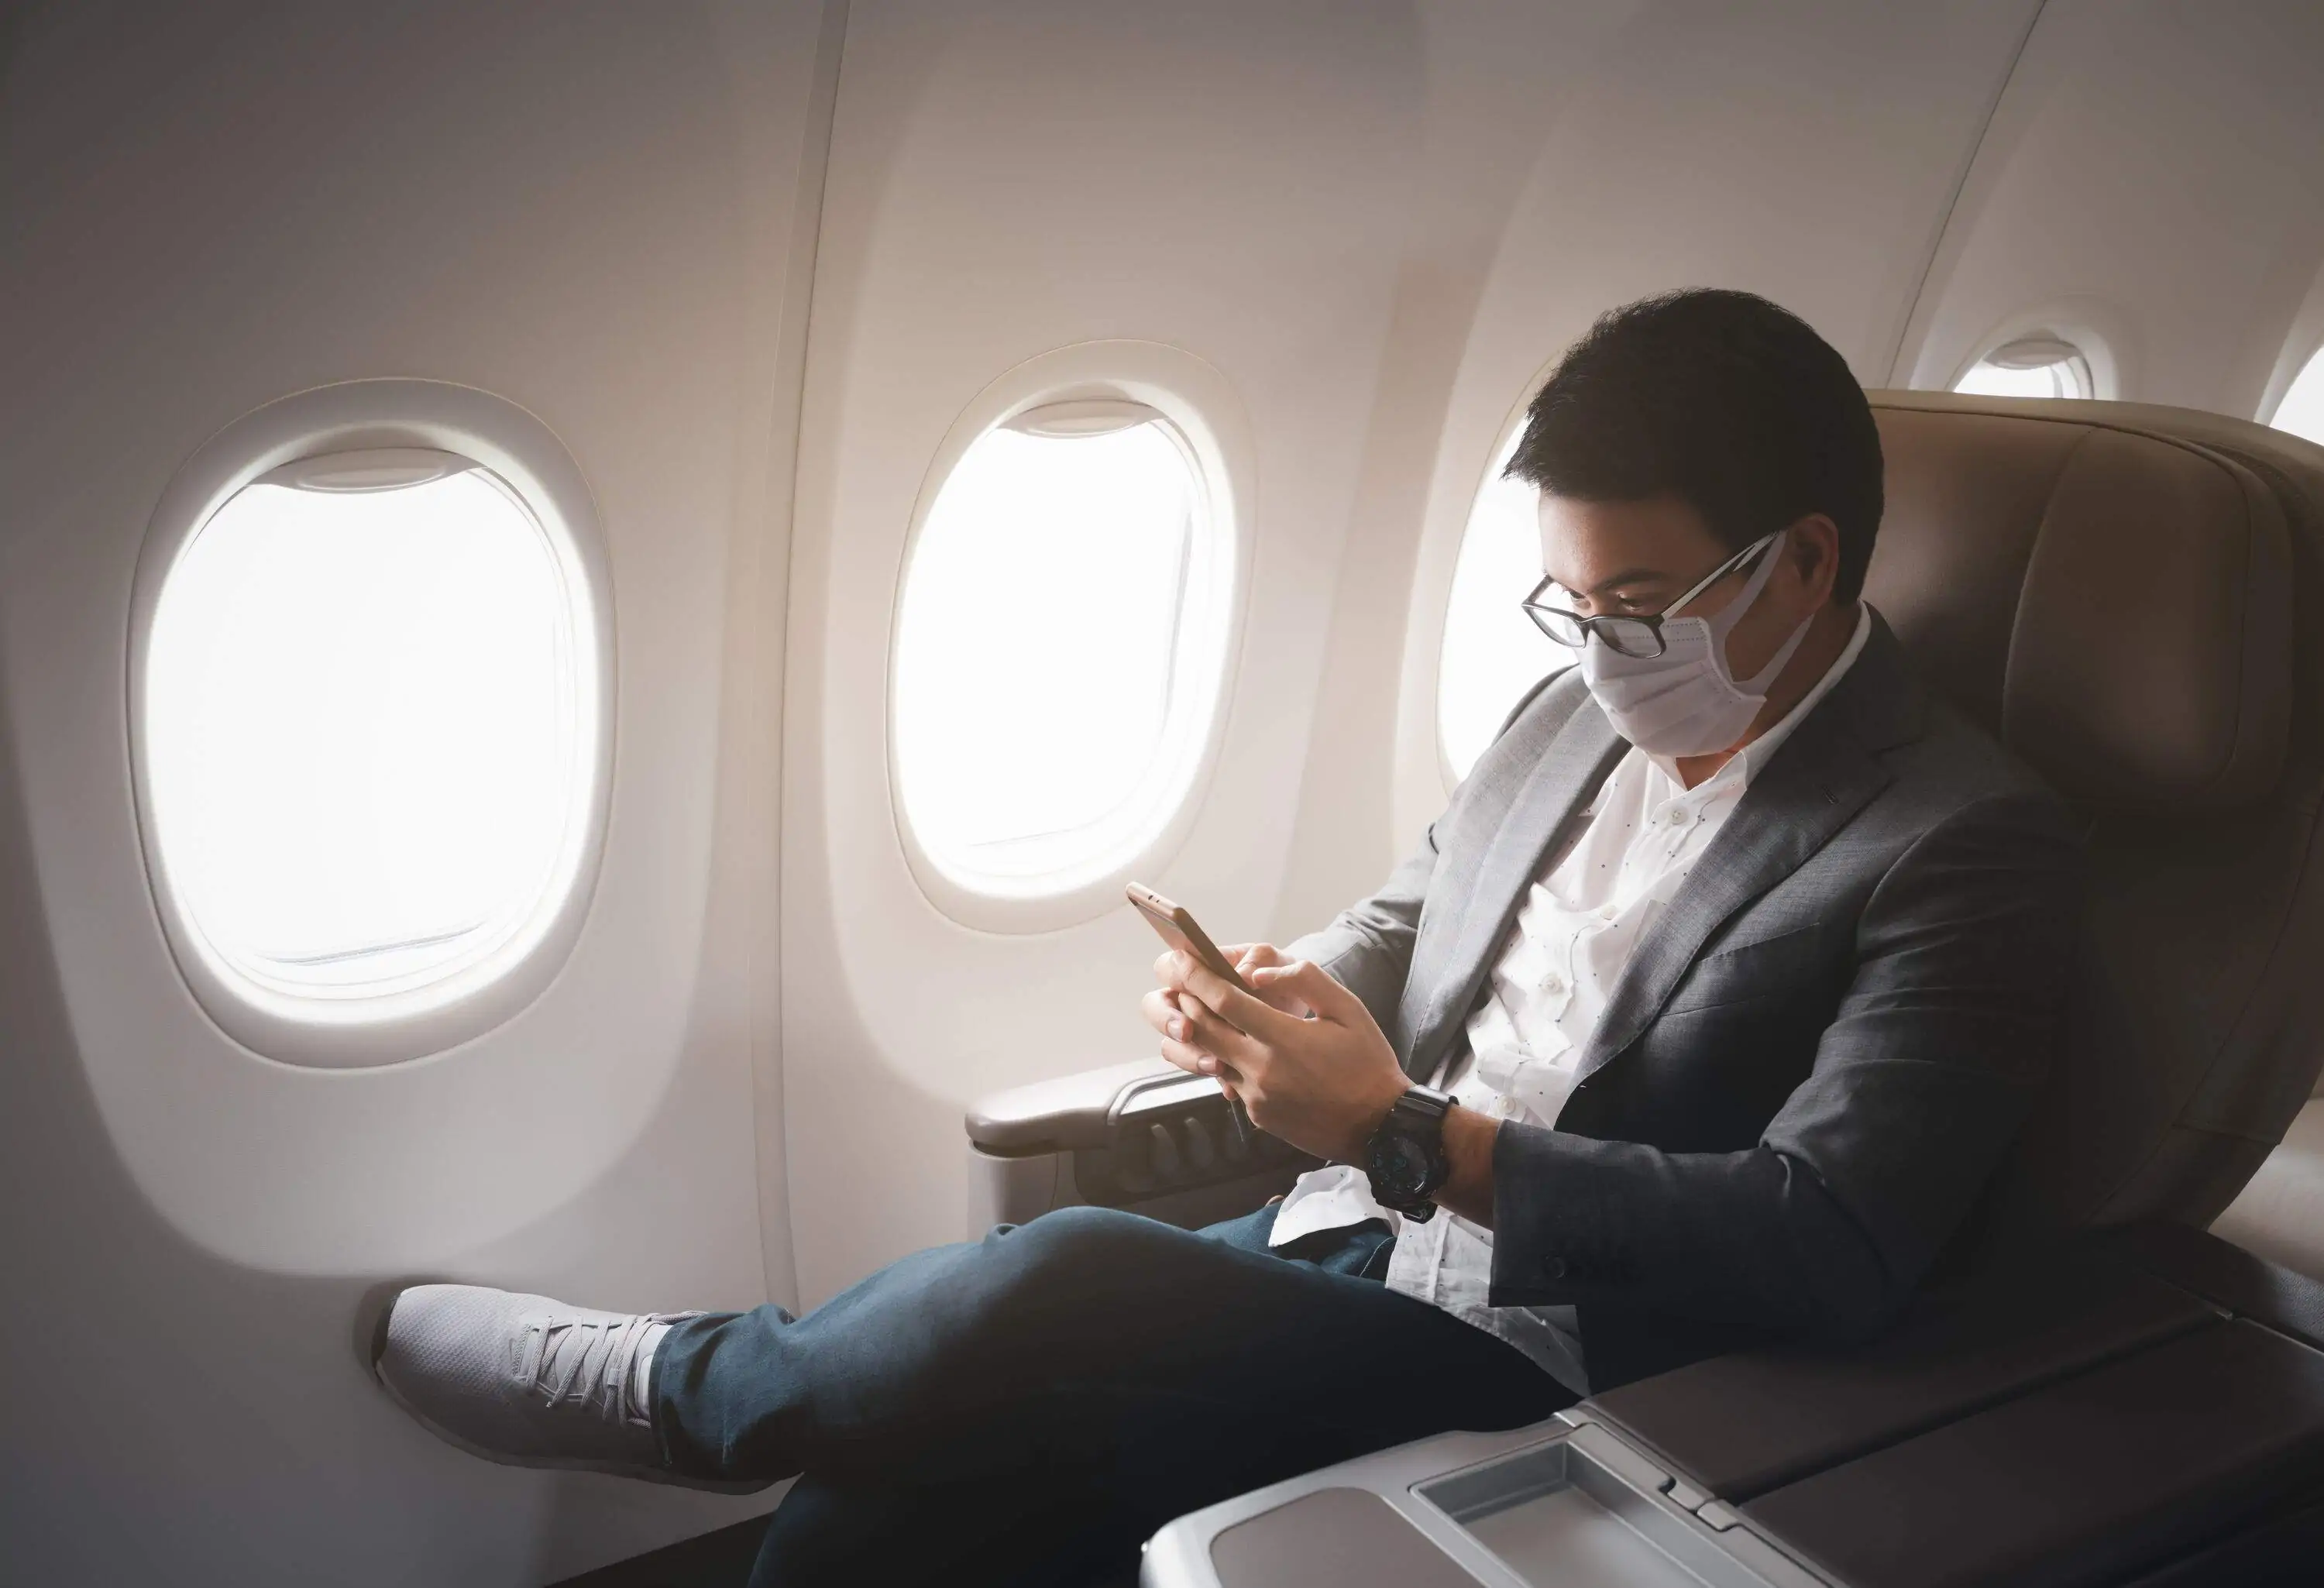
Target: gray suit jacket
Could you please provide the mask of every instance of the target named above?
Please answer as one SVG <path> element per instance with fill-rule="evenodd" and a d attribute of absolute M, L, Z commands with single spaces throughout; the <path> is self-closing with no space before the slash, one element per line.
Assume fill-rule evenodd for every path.
<path fill-rule="evenodd" d="M 1504 1124 L 1496 1143 L 1494 1305 L 1575 1305 L 1593 1390 L 1700 1358 L 1782 1337 L 1861 1338 L 1899 1313 L 1997 1168 L 2053 1059 L 2080 906 L 2080 844 L 2070 813 L 2037 777 L 1915 682 L 1895 638 L 1877 614 L 1858 660 L 1763 767 L 1672 903 L 1640 941 L 1579 1062 L 1581 1078 L 1553 1129 Z M 1289 950 L 1318 963 L 1367 1002 L 1414 1077 L 1427 1079 L 1462 1037 L 1529 882 L 1561 846 L 1627 747 L 1571 670 L 1549 679 L 1516 712 L 1410 858 L 1379 891 Z"/>

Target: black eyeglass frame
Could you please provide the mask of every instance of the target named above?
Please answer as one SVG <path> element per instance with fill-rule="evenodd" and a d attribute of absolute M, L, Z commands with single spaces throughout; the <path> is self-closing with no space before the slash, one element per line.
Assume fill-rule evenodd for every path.
<path fill-rule="evenodd" d="M 1650 660 L 1665 653 L 1668 645 L 1662 633 L 1662 624 L 1685 605 L 1727 577 L 1748 567 L 1757 555 L 1770 548 L 1784 533 L 1780 528 L 1751 543 L 1727 559 L 1655 614 L 1583 615 L 1567 609 L 1544 604 L 1538 598 L 1556 582 L 1546 575 L 1520 604 L 1536 626 L 1554 642 L 1580 651 L 1593 632 L 1615 653 L 1636 660 Z"/>

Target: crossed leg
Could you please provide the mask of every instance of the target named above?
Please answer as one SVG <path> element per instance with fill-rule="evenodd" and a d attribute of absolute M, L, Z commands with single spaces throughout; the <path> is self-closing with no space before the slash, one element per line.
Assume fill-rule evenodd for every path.
<path fill-rule="evenodd" d="M 1289 1260 L 1263 1245 L 1271 1211 L 1201 1233 L 1108 1210 L 1078 1207 L 899 1260 L 799 1319 L 774 1307 L 697 1318 L 673 1327 L 654 1358 L 655 1423 L 670 1464 L 696 1477 L 770 1479 L 805 1473 L 771 1522 L 755 1580 L 792 1588 L 825 1582 L 1081 1583 L 1134 1569 L 1139 1545 L 1171 1517 L 1312 1468 L 1451 1428 L 1501 1429 L 1538 1420 L 1571 1403 L 1573 1396 L 1507 1343 L 1358 1273 L 1380 1239 L 1299 1242 Z"/>

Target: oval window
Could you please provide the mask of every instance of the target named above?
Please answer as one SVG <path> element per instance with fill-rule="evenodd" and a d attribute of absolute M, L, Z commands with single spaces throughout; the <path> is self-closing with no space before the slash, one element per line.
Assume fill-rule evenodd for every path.
<path fill-rule="evenodd" d="M 2076 346 L 2052 336 L 2037 336 L 2016 339 L 1992 350 L 1964 374 L 1952 389 L 1961 394 L 2054 399 L 2090 399 L 2097 392 L 2089 360 Z"/>
<path fill-rule="evenodd" d="M 1521 603 L 1542 577 L 1536 488 L 1504 474 L 1522 435 L 1522 420 L 1504 439 L 1473 505 L 1457 557 L 1440 651 L 1438 705 L 1439 744 L 1446 768 L 1455 780 L 1465 777 L 1518 699 L 1546 674 L 1570 664 L 1573 655 L 1548 640 L 1524 613 Z"/>
<path fill-rule="evenodd" d="M 537 942 L 574 885 L 584 851 L 598 757 L 597 637 L 575 550 L 501 478 L 461 456 L 409 449 L 324 456 L 281 467 L 238 489 L 187 541 L 169 567 L 152 609 L 142 688 L 143 763 L 158 860 L 183 922 L 210 967 L 245 998 L 294 1018 L 364 1021 L 449 1001 L 493 979 Z"/>
<path fill-rule="evenodd" d="M 2310 358 L 2282 397 L 2270 421 L 2273 427 L 2324 445 L 2324 349 L 2320 349 Z"/>
<path fill-rule="evenodd" d="M 1091 400 L 1036 406 L 977 437 L 945 477 L 915 540 L 900 595 L 893 683 L 893 737 L 899 803 L 913 839 L 943 874 L 974 893 L 1019 899 L 1066 893 L 1134 862 L 1169 823 L 1188 794 L 1211 732 L 1230 629 L 1231 527 L 1185 436 L 1153 407 L 1126 400 Z"/>

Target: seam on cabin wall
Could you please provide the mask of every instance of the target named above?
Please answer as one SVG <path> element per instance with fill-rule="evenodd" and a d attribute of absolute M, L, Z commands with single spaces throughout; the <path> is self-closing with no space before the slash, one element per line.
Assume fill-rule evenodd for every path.
<path fill-rule="evenodd" d="M 1950 233 L 1955 211 L 1969 185 L 2010 87 L 2015 80 L 2027 49 L 2047 8 L 2048 0 L 2038 0 L 2016 43 L 1959 168 L 1938 223 L 1931 235 L 1928 251 L 1902 317 L 1898 320 L 1887 357 L 1886 383 L 1892 387 L 1902 385 L 1908 377 L 1900 365 L 1914 324 L 1920 323 L 1922 304 Z"/>
<path fill-rule="evenodd" d="M 817 32 L 806 126 L 795 186 L 783 305 L 779 320 L 771 469 L 781 476 L 773 496 L 782 519 L 779 585 L 769 593 L 773 627 L 761 655 L 775 675 L 767 692 L 772 712 L 764 787 L 772 793 L 770 808 L 752 816 L 773 824 L 768 895 L 756 902 L 763 926 L 753 934 L 770 959 L 751 980 L 750 1052 L 752 1074 L 754 1179 L 757 1184 L 761 1257 L 770 1299 L 795 1304 L 798 1294 L 788 1141 L 788 1098 L 782 1034 L 783 836 L 785 829 L 785 705 L 788 686 L 788 620 L 798 542 L 798 481 L 812 313 L 838 97 L 851 0 L 825 0 Z M 770 1122 L 783 1141 L 780 1208 L 770 1209 L 764 1157 Z M 764 1071 L 770 1067 L 782 1104 L 772 1122 L 764 1116 Z M 778 1215 L 783 1223 L 779 1266 L 768 1225 Z"/>

